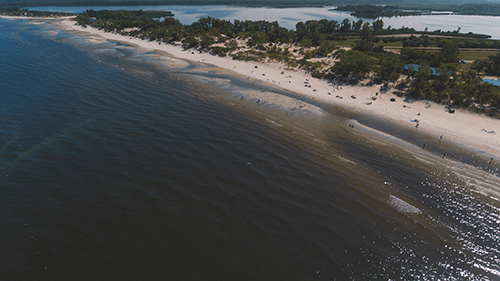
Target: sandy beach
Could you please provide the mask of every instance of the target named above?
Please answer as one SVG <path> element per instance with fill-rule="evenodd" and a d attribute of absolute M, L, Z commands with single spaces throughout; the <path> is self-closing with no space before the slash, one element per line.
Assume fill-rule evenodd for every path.
<path fill-rule="evenodd" d="M 344 85 L 314 78 L 303 70 L 288 70 L 285 65 L 277 63 L 262 63 L 237 61 L 229 57 L 221 57 L 199 52 L 195 50 L 185 50 L 179 45 L 168 45 L 105 32 L 89 27 L 85 28 L 77 25 L 72 20 L 65 18 L 53 23 L 65 31 L 74 32 L 86 35 L 91 42 L 100 42 L 108 40 L 123 42 L 145 51 L 157 51 L 163 62 L 170 66 L 185 66 L 185 60 L 219 67 L 241 77 L 261 83 L 267 83 L 296 93 L 307 97 L 347 108 L 352 110 L 371 114 L 398 122 L 413 129 L 435 135 L 437 139 L 442 136 L 443 140 L 448 140 L 479 151 L 490 157 L 500 158 L 500 120 L 462 110 L 457 110 L 452 114 L 448 113 L 445 106 L 431 102 L 408 100 L 404 97 L 397 97 L 393 92 L 393 88 L 382 92 L 379 85 L 370 86 L 358 85 Z"/>

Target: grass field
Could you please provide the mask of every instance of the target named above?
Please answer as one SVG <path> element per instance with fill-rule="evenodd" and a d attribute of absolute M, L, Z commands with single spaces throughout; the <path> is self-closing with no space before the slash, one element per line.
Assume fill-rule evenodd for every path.
<path fill-rule="evenodd" d="M 484 60 L 488 58 L 488 56 L 494 55 L 498 53 L 498 51 L 460 51 L 460 56 L 465 60 Z"/>

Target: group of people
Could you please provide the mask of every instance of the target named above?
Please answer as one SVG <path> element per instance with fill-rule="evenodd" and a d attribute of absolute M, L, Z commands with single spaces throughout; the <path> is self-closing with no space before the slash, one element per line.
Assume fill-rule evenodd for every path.
<path fill-rule="evenodd" d="M 412 121 L 416 123 L 416 126 L 414 127 L 418 128 L 419 126 L 419 124 L 420 120 L 416 119 L 415 119 Z"/>
<path fill-rule="evenodd" d="M 493 130 L 489 131 L 485 129 L 481 129 L 481 131 L 488 133 L 495 134 L 495 131 Z"/>

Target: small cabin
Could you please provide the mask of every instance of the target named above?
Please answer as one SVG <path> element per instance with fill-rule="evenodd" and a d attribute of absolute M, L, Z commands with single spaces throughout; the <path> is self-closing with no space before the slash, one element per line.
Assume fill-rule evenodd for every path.
<path fill-rule="evenodd" d="M 406 64 L 404 67 L 405 70 L 412 70 L 418 72 L 420 67 L 422 67 L 421 65 L 415 64 Z M 443 69 L 436 68 L 432 67 L 430 67 L 430 69 L 431 75 L 435 76 L 439 76 L 441 71 L 443 71 Z M 454 73 L 450 71 L 449 71 L 450 74 Z"/>

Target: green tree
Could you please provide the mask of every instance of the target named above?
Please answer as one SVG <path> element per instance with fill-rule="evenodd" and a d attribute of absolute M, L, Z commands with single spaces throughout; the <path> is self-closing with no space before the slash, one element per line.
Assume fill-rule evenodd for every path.
<path fill-rule="evenodd" d="M 212 36 L 208 35 L 204 35 L 206 36 L 203 36 L 201 41 L 200 42 L 200 47 L 204 49 L 208 49 L 211 45 L 215 43 L 215 41 Z"/>
<path fill-rule="evenodd" d="M 439 102 L 447 98 L 448 98 L 448 94 L 446 92 L 450 91 L 452 79 L 450 81 L 451 75 L 448 71 L 444 70 L 441 70 L 437 72 L 439 74 L 435 79 L 435 80 L 432 84 L 433 91 L 437 94 L 431 99 L 433 99 Z"/>
<path fill-rule="evenodd" d="M 259 45 L 264 44 L 267 40 L 266 34 L 260 31 L 259 31 L 252 33 L 252 38 L 248 40 L 247 44 L 250 46 Z"/>
<path fill-rule="evenodd" d="M 357 22 L 353 21 L 352 26 L 353 31 L 360 31 L 363 26 L 363 20 L 359 19 L 361 20 L 355 21 Z"/>
<path fill-rule="evenodd" d="M 377 79 L 378 79 L 384 82 L 394 81 L 398 78 L 402 68 L 402 63 L 400 57 L 396 54 L 392 52 L 387 52 L 381 56 L 378 63 L 379 67 L 376 70 L 377 75 Z"/>
<path fill-rule="evenodd" d="M 199 46 L 199 42 L 196 38 L 190 37 L 188 37 L 182 41 L 183 45 L 183 48 L 186 49 L 195 48 Z"/>
<path fill-rule="evenodd" d="M 441 49 L 440 53 L 442 56 L 442 60 L 443 62 L 452 63 L 458 63 L 459 58 L 460 54 L 458 44 L 451 40 L 443 40 Z"/>
<path fill-rule="evenodd" d="M 342 54 L 339 61 L 333 66 L 333 71 L 340 73 L 344 77 L 353 76 L 358 77 L 362 77 L 369 73 L 372 69 L 375 64 L 376 64 L 376 60 L 364 53 L 356 50 L 350 50 Z"/>
<path fill-rule="evenodd" d="M 482 79 L 478 76 L 476 71 L 472 70 L 468 70 L 462 72 L 457 78 L 457 82 L 456 86 L 453 91 L 450 91 L 450 98 L 455 106 L 456 105 L 467 107 L 472 104 L 472 100 L 477 98 L 479 96 L 481 85 Z"/>
<path fill-rule="evenodd" d="M 312 40 L 308 37 L 303 37 L 300 43 L 303 47 L 308 48 L 312 46 Z"/>
<path fill-rule="evenodd" d="M 491 75 L 493 75 L 500 76 L 500 52 L 495 55 L 493 55 L 489 56 L 487 61 L 486 72 Z"/>
<path fill-rule="evenodd" d="M 425 47 L 430 47 L 432 43 L 430 38 L 428 36 L 424 35 L 423 35 L 421 36 L 422 40 L 422 46 Z"/>
<path fill-rule="evenodd" d="M 333 42 L 331 41 L 323 41 L 320 46 L 317 50 L 317 54 L 324 57 L 326 56 L 333 51 L 335 47 Z"/>
<path fill-rule="evenodd" d="M 238 48 L 238 44 L 236 40 L 232 39 L 233 40 L 229 40 L 224 43 L 225 47 L 230 50 L 236 50 Z"/>
<path fill-rule="evenodd" d="M 343 20 L 340 26 L 339 32 L 345 33 L 346 32 L 350 32 L 351 30 L 351 22 L 347 18 Z"/>
<path fill-rule="evenodd" d="M 426 66 L 422 66 L 418 68 L 418 71 L 413 72 L 411 81 L 410 86 L 408 91 L 411 97 L 419 99 L 425 99 L 430 97 L 431 89 L 430 81 L 431 75 L 430 67 Z"/>
<path fill-rule="evenodd" d="M 475 60 L 473 64 L 473 69 L 477 71 L 479 73 L 483 71 L 489 64 L 487 60 Z"/>
<path fill-rule="evenodd" d="M 374 21 L 372 25 L 373 25 L 373 30 L 376 32 L 382 31 L 384 24 L 382 20 L 380 19 L 378 19 Z"/>
<path fill-rule="evenodd" d="M 481 83 L 480 86 L 479 93 L 477 99 L 481 104 L 493 104 L 496 98 L 500 98 L 500 89 L 497 87 L 491 84 L 487 83 Z"/>
<path fill-rule="evenodd" d="M 374 45 L 371 41 L 367 40 L 363 40 L 358 42 L 357 42 L 353 49 L 358 51 L 365 52 L 372 51 Z"/>
<path fill-rule="evenodd" d="M 365 23 L 362 27 L 361 34 L 361 38 L 364 40 L 370 40 L 372 37 L 372 29 L 370 27 L 369 23 Z"/>

